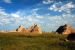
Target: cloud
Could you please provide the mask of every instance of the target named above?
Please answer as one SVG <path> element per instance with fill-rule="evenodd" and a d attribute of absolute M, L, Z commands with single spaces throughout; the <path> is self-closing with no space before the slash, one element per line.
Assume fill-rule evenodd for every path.
<path fill-rule="evenodd" d="M 2 0 L 6 3 L 12 3 L 12 0 Z"/>
<path fill-rule="evenodd" d="M 64 7 L 71 8 L 75 8 L 75 5 L 71 2 L 70 2 L 65 5 L 64 6 Z"/>
<path fill-rule="evenodd" d="M 37 15 L 36 18 L 41 19 L 45 18 L 44 17 L 44 16 Z"/>
<path fill-rule="evenodd" d="M 8 14 L 4 11 L 6 10 L 1 7 L 0 8 L 0 17 L 2 15 L 3 16 Z"/>
<path fill-rule="evenodd" d="M 12 13 L 11 16 L 15 17 L 19 17 L 19 15 L 17 14 Z"/>
<path fill-rule="evenodd" d="M 49 4 L 54 2 L 51 0 L 43 0 L 43 4 Z"/>
<path fill-rule="evenodd" d="M 57 11 L 61 12 L 63 10 L 60 9 L 62 5 L 62 2 L 57 2 L 59 3 L 55 3 L 48 8 L 50 10 Z"/>
<path fill-rule="evenodd" d="M 32 9 L 32 12 L 38 11 L 40 9 L 38 8 L 34 8 L 36 9 Z"/>
<path fill-rule="evenodd" d="M 66 24 L 71 24 L 73 25 L 75 21 L 74 19 L 75 19 L 74 15 L 75 17 L 75 15 L 68 13 L 70 14 L 65 13 L 61 15 L 53 16 L 52 17 L 49 13 L 46 15 L 40 15 L 36 12 L 40 9 L 33 9 L 32 13 L 28 16 L 25 17 L 25 19 L 27 22 L 28 23 L 32 23 L 30 24 L 34 23 L 32 24 L 37 23 L 41 25 L 43 30 L 46 31 L 53 31 L 51 30 L 55 31 L 59 26 Z M 60 3 L 61 3 L 61 2 L 60 1 Z M 71 23 L 69 23 L 69 22 L 70 22 Z"/>
<path fill-rule="evenodd" d="M 1 6 L 0 11 L 0 25 L 4 25 L 4 24 L 8 25 L 12 25 L 16 26 L 21 25 L 25 25 L 25 27 L 30 26 L 35 23 L 37 24 L 41 24 L 40 25 L 45 32 L 45 30 L 48 31 L 52 31 L 53 30 L 54 31 L 55 30 L 60 26 L 64 24 L 69 23 L 73 25 L 75 22 L 75 15 L 74 15 L 70 13 L 66 14 L 68 13 L 61 14 L 63 15 L 53 16 L 49 14 L 49 13 L 45 15 L 40 15 L 36 12 L 40 9 L 38 8 L 34 9 L 28 12 L 31 12 L 31 14 L 25 16 L 24 14 L 26 13 L 22 11 L 24 10 L 21 11 L 19 10 L 13 13 L 13 12 L 8 14 L 7 12 L 6 14 L 5 8 L 4 10 Z M 57 6 L 52 6 L 55 7 Z M 71 8 L 70 6 L 69 9 Z M 74 8 L 73 6 L 72 8 Z M 67 2 L 67 4 L 68 4 L 68 3 Z M 64 6 L 65 6 L 65 5 L 64 4 Z M 52 8 L 52 10 L 53 10 L 53 9 Z M 58 11 L 58 10 L 57 9 L 57 11 Z M 23 13 L 22 14 L 22 12 L 23 12 Z"/>
<path fill-rule="evenodd" d="M 30 12 L 32 12 L 32 16 L 36 16 L 33 18 L 43 19 L 45 17 L 38 14 L 37 15 L 37 11 L 41 8 L 37 8 L 35 9 L 34 9 Z"/>
<path fill-rule="evenodd" d="M 37 14 L 38 16 L 37 11 L 40 9 L 38 8 L 34 8 L 36 9 L 32 9 L 31 14 L 36 16 Z"/>
<path fill-rule="evenodd" d="M 61 2 L 57 2 L 59 3 L 55 3 L 48 8 L 50 10 L 61 12 L 64 11 L 62 12 L 70 13 L 72 8 L 75 8 L 75 5 L 71 2 L 67 3 L 63 5 L 63 3 Z"/>
<path fill-rule="evenodd" d="M 56 16 L 51 16 L 51 14 L 48 18 L 48 21 L 51 23 L 45 23 L 48 24 L 48 27 L 49 25 L 51 29 L 55 30 L 60 26 L 65 24 L 69 24 L 73 26 L 74 28 L 73 24 L 74 26 L 75 20 L 75 15 L 73 14 L 65 14 L 64 12 L 64 14 Z"/>
<path fill-rule="evenodd" d="M 18 11 L 13 13 L 8 13 L 5 11 L 6 10 L 1 7 L 0 10 L 0 25 L 4 25 L 5 24 L 9 25 L 14 23 L 14 26 L 17 22 L 17 24 L 21 23 L 22 20 L 24 20 L 23 17 L 21 17 L 20 13 L 22 13 Z"/>
<path fill-rule="evenodd" d="M 20 17 L 20 12 L 18 11 L 14 13 L 9 14 L 13 17 L 18 18 Z"/>
<path fill-rule="evenodd" d="M 30 16 L 26 16 L 25 19 L 28 23 L 39 23 L 40 21 L 41 20 L 37 18 L 32 15 L 28 15 Z"/>
<path fill-rule="evenodd" d="M 74 4 L 71 2 L 70 2 L 66 4 L 62 6 L 61 6 L 60 10 L 65 11 L 67 12 L 65 13 L 71 13 L 71 9 L 74 8 L 75 8 L 75 4 Z"/>
<path fill-rule="evenodd" d="M 2 19 L 0 16 L 0 22 L 1 24 L 0 25 L 6 25 L 10 24 L 10 20 L 9 19 L 4 17 Z"/>
<path fill-rule="evenodd" d="M 4 10 L 1 6 L 0 8 L 0 25 L 6 24 L 10 23 L 8 18 L 6 17 L 8 17 L 8 13 L 5 12 L 5 8 Z"/>
<path fill-rule="evenodd" d="M 32 16 L 30 15 L 29 17 L 28 15 L 26 19 L 30 22 L 34 21 L 33 20 Z"/>

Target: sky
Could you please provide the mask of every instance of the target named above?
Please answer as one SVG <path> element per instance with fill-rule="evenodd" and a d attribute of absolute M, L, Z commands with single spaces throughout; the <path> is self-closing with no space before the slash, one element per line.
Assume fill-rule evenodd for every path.
<path fill-rule="evenodd" d="M 33 25 L 33 24 L 37 24 L 41 27 L 42 31 L 44 31 L 49 32 L 54 31 L 60 26 L 66 24 L 68 24 L 75 28 L 75 0 L 0 0 L 0 30 L 12 30 L 18 28 L 19 25 L 23 25 L 26 29 L 27 28 Z"/>

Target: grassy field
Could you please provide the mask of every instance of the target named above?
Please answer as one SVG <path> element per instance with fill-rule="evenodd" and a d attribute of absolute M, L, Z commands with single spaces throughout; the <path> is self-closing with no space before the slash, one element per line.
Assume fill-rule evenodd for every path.
<path fill-rule="evenodd" d="M 29 34 L 25 35 L 25 33 L 0 33 L 0 50 L 75 50 L 75 42 L 71 42 L 67 41 L 69 42 L 63 41 L 66 39 L 67 35 L 64 35 L 52 33 L 44 33 L 40 35 L 38 34 L 39 35 L 33 34 L 35 35 Z"/>

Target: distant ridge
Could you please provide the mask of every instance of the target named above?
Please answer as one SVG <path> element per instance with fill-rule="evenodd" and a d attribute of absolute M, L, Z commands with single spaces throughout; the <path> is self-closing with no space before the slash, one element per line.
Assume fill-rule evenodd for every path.
<path fill-rule="evenodd" d="M 27 29 L 23 27 L 25 26 L 21 25 L 17 28 L 17 29 L 9 31 L 7 32 L 20 32 L 31 33 L 40 33 L 41 35 L 42 31 L 41 28 L 36 24 L 35 24 L 31 26 Z"/>
<path fill-rule="evenodd" d="M 67 24 L 64 25 L 59 27 L 56 31 L 57 33 L 62 34 L 67 34 L 74 33 L 75 31 L 75 29 L 73 28 L 71 28 L 73 27 Z"/>

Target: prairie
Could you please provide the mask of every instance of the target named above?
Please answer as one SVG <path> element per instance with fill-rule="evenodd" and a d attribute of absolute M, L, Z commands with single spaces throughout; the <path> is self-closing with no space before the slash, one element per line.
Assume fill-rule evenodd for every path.
<path fill-rule="evenodd" d="M 53 33 L 43 32 L 43 34 L 39 34 L 35 33 L 34 34 L 28 33 L 27 34 L 23 33 L 15 33 L 11 32 L 13 33 L 0 33 L 0 50 L 75 50 L 75 42 L 65 41 L 65 39 L 66 39 L 68 35 L 65 35 Z"/>

